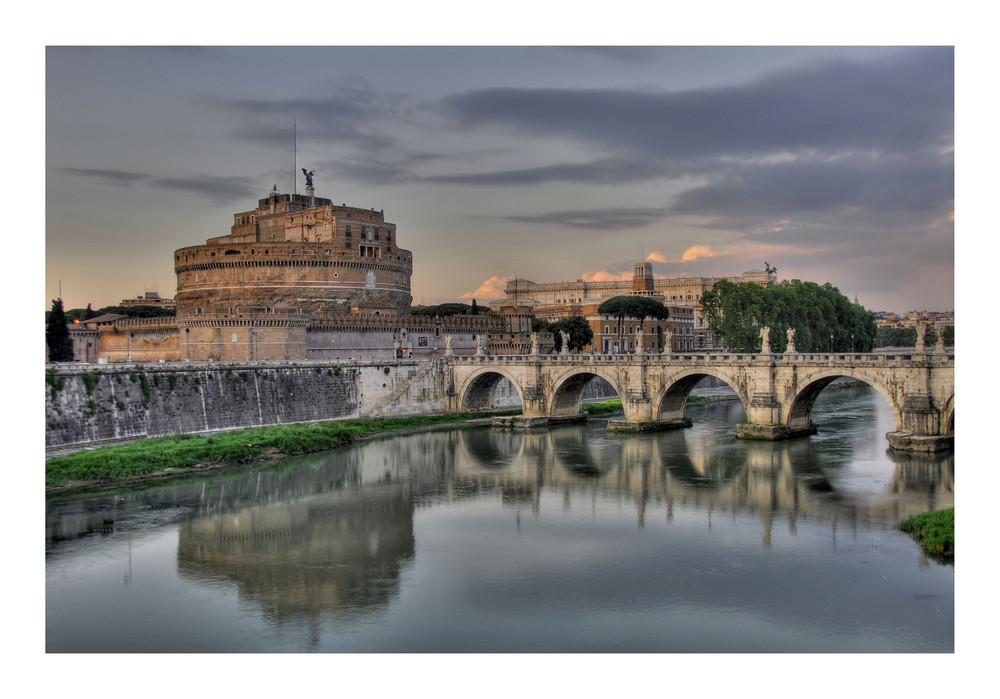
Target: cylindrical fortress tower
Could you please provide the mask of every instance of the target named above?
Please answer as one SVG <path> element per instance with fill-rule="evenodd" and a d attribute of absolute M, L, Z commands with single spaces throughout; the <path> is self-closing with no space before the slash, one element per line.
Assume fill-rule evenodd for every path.
<path fill-rule="evenodd" d="M 178 317 L 221 312 L 235 313 L 238 307 L 294 308 L 309 316 L 336 313 L 410 314 L 411 300 L 412 254 L 396 245 L 396 225 L 385 221 L 383 212 L 333 204 L 331 200 L 308 195 L 280 194 L 275 190 L 259 201 L 256 210 L 235 214 L 231 235 L 206 240 L 206 244 L 179 249 L 175 253 Z"/>

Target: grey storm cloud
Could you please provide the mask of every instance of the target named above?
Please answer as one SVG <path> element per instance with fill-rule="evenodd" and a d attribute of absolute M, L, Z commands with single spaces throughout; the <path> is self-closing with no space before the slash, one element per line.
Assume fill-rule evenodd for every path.
<path fill-rule="evenodd" d="M 849 207 L 876 211 L 933 209 L 949 205 L 954 195 L 954 178 L 950 155 L 920 158 L 872 158 L 864 153 L 834 161 L 795 161 L 753 166 L 722 168 L 708 184 L 689 189 L 680 195 L 670 210 L 678 214 L 746 215 L 755 214 L 776 216 Z"/>
<path fill-rule="evenodd" d="M 595 230 L 626 230 L 647 225 L 662 219 L 667 215 L 666 209 L 650 208 L 613 208 L 578 211 L 567 211 L 528 216 L 509 216 L 506 220 L 525 223 L 534 223 L 557 224 L 572 228 Z"/>
<path fill-rule="evenodd" d="M 570 138 L 602 148 L 620 148 L 633 153 L 675 158 L 698 158 L 758 154 L 805 149 L 822 151 L 860 148 L 896 152 L 939 147 L 951 141 L 953 126 L 953 55 L 950 49 L 918 49 L 883 62 L 833 63 L 774 75 L 747 85 L 673 92 L 654 92 L 614 89 L 523 89 L 505 88 L 476 90 L 450 96 L 443 103 L 458 125 L 469 129 L 484 125 L 500 125 L 528 136 Z"/>
<path fill-rule="evenodd" d="M 246 177 L 222 177 L 207 175 L 195 175 L 183 177 L 158 177 L 150 174 L 116 170 L 76 168 L 63 168 L 62 171 L 118 186 L 129 186 L 136 184 L 157 188 L 188 192 L 198 194 L 217 204 L 227 204 L 238 201 L 256 198 L 258 182 L 256 178 Z"/>
<path fill-rule="evenodd" d="M 608 184 L 667 177 L 693 176 L 699 184 L 681 192 L 669 213 L 694 214 L 717 218 L 721 225 L 731 226 L 742 218 L 768 218 L 847 207 L 874 211 L 930 209 L 948 205 L 953 198 L 954 62 L 950 47 L 908 50 L 883 61 L 843 62 L 804 66 L 740 86 L 670 92 L 648 92 L 632 90 L 488 89 L 453 95 L 444 104 L 457 125 L 474 133 L 481 128 L 506 129 L 524 140 L 555 138 L 574 140 L 601 156 L 589 162 L 447 176 L 444 181 L 468 184 L 537 184 L 549 181 Z"/>
<path fill-rule="evenodd" d="M 380 151 L 399 148 L 392 124 L 397 120 L 410 121 L 420 106 L 408 96 L 381 92 L 364 80 L 359 79 L 351 83 L 328 88 L 315 97 L 287 99 L 236 99 L 226 105 L 239 119 L 235 128 L 237 137 L 260 142 L 283 143 L 288 142 L 289 116 L 294 114 L 302 133 L 318 143 L 340 143 L 368 151 Z"/>
<path fill-rule="evenodd" d="M 426 177 L 425 181 L 456 184 L 485 185 L 528 185 L 554 181 L 604 185 L 637 182 L 670 175 L 683 174 L 679 169 L 670 167 L 668 163 L 658 163 L 630 158 L 596 160 L 582 163 L 567 163 L 529 168 L 491 172 L 474 172 Z"/>
<path fill-rule="evenodd" d="M 330 160 L 331 171 L 346 170 L 352 178 L 372 182 L 419 182 L 448 185 L 524 187 L 552 183 L 623 185 L 666 179 L 692 181 L 674 202 L 668 214 L 698 214 L 727 222 L 837 209 L 846 206 L 865 209 L 917 209 L 941 206 L 953 198 L 954 58 L 950 46 L 888 51 L 882 60 L 809 63 L 740 85 L 671 91 L 625 89 L 493 88 L 468 91 L 425 102 L 409 95 L 381 92 L 364 78 L 317 88 L 315 96 L 291 99 L 240 99 L 229 102 L 241 137 L 272 142 L 288 143 L 288 114 L 296 114 L 301 132 L 315 143 L 348 146 L 355 155 Z M 480 144 L 507 133 L 517 141 L 506 148 L 531 150 L 533 143 L 556 139 L 577 144 L 574 156 L 521 168 L 491 167 L 489 157 L 464 149 L 432 155 L 407 152 L 415 128 L 417 134 L 445 130 Z M 591 212 L 544 214 L 536 220 L 565 216 L 567 225 L 590 228 Z M 436 173 L 431 162 L 461 153 L 465 168 Z M 643 51 L 610 48 L 608 55 L 643 61 Z M 638 209 L 634 217 L 644 221 L 647 214 Z"/>
<path fill-rule="evenodd" d="M 149 175 L 141 173 L 120 170 L 110 169 L 76 168 L 62 168 L 63 172 L 101 181 L 105 183 L 120 186 L 129 186 L 136 183 L 146 182 L 152 179 Z"/>

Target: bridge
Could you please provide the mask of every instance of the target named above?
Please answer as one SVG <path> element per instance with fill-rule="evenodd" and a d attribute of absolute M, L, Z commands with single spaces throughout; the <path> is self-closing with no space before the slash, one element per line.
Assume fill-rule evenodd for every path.
<path fill-rule="evenodd" d="M 691 420 L 684 415 L 686 401 L 695 385 L 705 377 L 719 378 L 733 389 L 746 410 L 747 423 L 737 426 L 736 436 L 743 439 L 780 440 L 817 432 L 810 418 L 815 400 L 832 381 L 841 377 L 859 380 L 875 388 L 889 403 L 897 428 L 886 435 L 891 448 L 912 451 L 938 451 L 953 448 L 954 422 L 954 352 L 940 344 L 928 348 L 919 347 L 869 353 L 797 353 L 792 345 L 783 355 L 767 351 L 757 354 L 718 353 L 554 354 L 500 355 L 446 356 L 446 400 L 449 411 L 488 410 L 493 389 L 505 378 L 521 396 L 522 416 L 494 421 L 520 428 L 585 418 L 580 405 L 585 386 L 596 376 L 611 384 L 623 401 L 624 419 L 609 421 L 610 430 L 645 431 L 691 426 Z"/>

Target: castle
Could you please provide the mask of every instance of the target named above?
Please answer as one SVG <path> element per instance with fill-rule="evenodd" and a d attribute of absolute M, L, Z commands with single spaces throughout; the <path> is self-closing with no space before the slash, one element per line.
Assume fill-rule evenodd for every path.
<path fill-rule="evenodd" d="M 329 199 L 315 196 L 311 173 L 307 173 L 306 194 L 279 193 L 276 187 L 251 210 L 234 214 L 230 233 L 174 252 L 174 267 L 177 278 L 176 317 L 147 319 L 115 317 L 95 318 L 85 324 L 97 335 L 98 361 L 287 361 L 317 359 L 381 359 L 429 356 L 446 353 L 472 354 L 494 343 L 494 351 L 520 352 L 528 347 L 529 339 L 514 334 L 530 327 L 530 318 L 519 317 L 517 309 L 508 308 L 503 315 L 433 317 L 411 314 L 412 253 L 398 246 L 396 225 L 386 221 L 382 211 L 335 204 Z"/>

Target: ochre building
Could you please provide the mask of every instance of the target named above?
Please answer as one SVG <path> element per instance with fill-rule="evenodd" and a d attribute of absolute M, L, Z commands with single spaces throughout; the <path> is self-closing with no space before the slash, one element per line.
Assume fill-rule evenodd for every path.
<path fill-rule="evenodd" d="M 397 246 L 396 225 L 385 221 L 384 212 L 335 204 L 329 199 L 315 197 L 309 187 L 305 195 L 271 192 L 254 210 L 235 214 L 231 234 L 207 240 L 206 244 L 176 250 L 174 263 L 177 280 L 176 304 L 179 314 L 201 314 L 209 310 L 215 312 L 241 307 L 294 308 L 307 315 L 352 313 L 405 315 L 410 312 L 411 297 L 412 253 Z"/>

